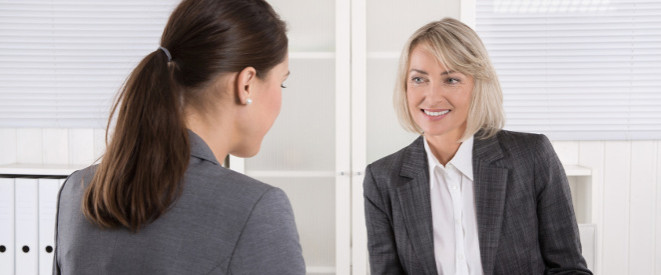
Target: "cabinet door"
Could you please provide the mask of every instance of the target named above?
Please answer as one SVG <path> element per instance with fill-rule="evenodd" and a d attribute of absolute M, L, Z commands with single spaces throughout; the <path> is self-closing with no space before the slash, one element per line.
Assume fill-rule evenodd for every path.
<path fill-rule="evenodd" d="M 287 193 L 293 208 L 308 274 L 348 274 L 350 254 L 349 153 L 349 72 L 349 39 L 336 38 L 336 9 L 341 13 L 348 13 L 348 8 L 341 8 L 348 1 L 319 0 L 315 1 L 297 0 L 268 0 L 288 25 L 289 47 L 289 68 L 291 73 L 282 92 L 282 106 L 280 114 L 270 131 L 264 138 L 260 152 L 254 157 L 245 160 L 243 164 L 245 174 L 282 189 Z M 341 22 L 344 27 L 348 36 L 348 22 Z"/>

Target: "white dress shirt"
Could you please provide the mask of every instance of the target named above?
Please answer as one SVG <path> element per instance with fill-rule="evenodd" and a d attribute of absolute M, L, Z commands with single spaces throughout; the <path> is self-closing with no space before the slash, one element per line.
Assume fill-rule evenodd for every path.
<path fill-rule="evenodd" d="M 433 230 L 434 250 L 437 270 L 438 274 L 450 275 L 454 274 L 461 275 L 482 275 L 483 271 L 481 261 L 474 201 L 472 160 L 473 136 L 462 143 L 453 158 L 444 166 L 438 161 L 431 151 L 425 138 L 424 145 L 428 159 L 430 180 L 430 190 Z"/>

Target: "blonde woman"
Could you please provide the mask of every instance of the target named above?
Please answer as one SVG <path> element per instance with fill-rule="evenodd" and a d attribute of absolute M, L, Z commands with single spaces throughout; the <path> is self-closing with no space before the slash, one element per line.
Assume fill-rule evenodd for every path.
<path fill-rule="evenodd" d="M 474 31 L 459 21 L 447 18 L 422 26 L 408 41 L 401 56 L 394 97 L 395 107 L 401 122 L 408 129 L 422 135 L 410 145 L 367 166 L 364 184 L 365 206 L 371 269 L 373 274 L 590 274 L 582 255 L 577 225 L 566 175 L 548 139 L 542 135 L 520 133 L 502 130 L 504 118 L 500 85 L 482 42 Z"/>

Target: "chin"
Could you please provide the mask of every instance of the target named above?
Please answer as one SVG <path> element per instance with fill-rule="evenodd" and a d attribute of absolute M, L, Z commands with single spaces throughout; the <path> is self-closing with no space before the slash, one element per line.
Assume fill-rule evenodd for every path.
<path fill-rule="evenodd" d="M 249 158 L 255 156 L 259 151 L 261 147 L 261 141 L 255 145 L 244 145 L 230 153 L 231 154 L 237 157 L 244 158 Z"/>

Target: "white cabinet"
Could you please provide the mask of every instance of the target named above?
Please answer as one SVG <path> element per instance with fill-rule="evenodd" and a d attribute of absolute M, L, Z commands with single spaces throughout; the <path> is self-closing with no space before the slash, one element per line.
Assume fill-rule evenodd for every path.
<path fill-rule="evenodd" d="M 289 26 L 290 48 L 290 78 L 283 93 L 283 102 L 281 114 L 264 140 L 260 153 L 255 157 L 245 160 L 232 158 L 230 162 L 232 168 L 285 190 L 293 205 L 304 255 L 309 274 L 368 274 L 368 265 L 362 191 L 363 172 L 366 165 L 409 144 L 417 135 L 403 131 L 396 118 L 392 103 L 392 95 L 399 54 L 408 37 L 418 28 L 427 23 L 448 16 L 459 18 L 459 1 L 443 0 L 388 1 L 366 0 L 322 0 L 318 1 L 296 0 L 271 0 L 270 2 Z"/>
<path fill-rule="evenodd" d="M 599 229 L 593 218 L 593 212 L 596 208 L 592 196 L 594 187 L 592 179 L 592 169 L 583 166 L 573 165 L 565 165 L 564 167 L 568 178 L 572 196 L 572 202 L 577 221 L 579 226 L 579 230 L 582 247 L 582 253 L 587 263 L 589 269 L 594 272 L 597 265 L 597 234 L 599 234 Z"/>

